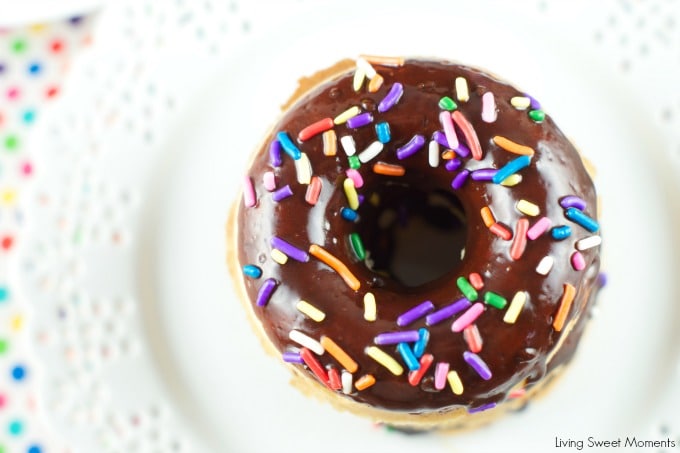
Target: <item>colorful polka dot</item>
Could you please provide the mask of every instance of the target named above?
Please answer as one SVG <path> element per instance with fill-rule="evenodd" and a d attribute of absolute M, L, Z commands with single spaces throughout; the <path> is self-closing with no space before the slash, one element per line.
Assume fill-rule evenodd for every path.
<path fill-rule="evenodd" d="M 8 453 L 8 451 L 4 445 L 2 444 L 0 444 L 0 453 Z"/>
<path fill-rule="evenodd" d="M 8 403 L 8 399 L 5 394 L 1 393 L 0 394 L 0 410 L 4 409 L 6 407 Z"/>
<path fill-rule="evenodd" d="M 12 101 L 17 100 L 20 96 L 21 92 L 19 88 L 15 86 L 7 89 L 6 93 L 7 99 Z"/>
<path fill-rule="evenodd" d="M 11 151 L 15 151 L 18 147 L 19 149 L 20 141 L 17 135 L 11 134 L 6 136 L 3 143 L 6 150 Z"/>
<path fill-rule="evenodd" d="M 49 48 L 51 52 L 56 54 L 62 52 L 64 48 L 64 44 L 62 40 L 58 39 L 53 39 L 49 45 Z"/>
<path fill-rule="evenodd" d="M 23 176 L 27 177 L 32 175 L 34 170 L 34 166 L 30 160 L 26 160 L 20 164 L 20 171 Z"/>
<path fill-rule="evenodd" d="M 36 113 L 34 109 L 26 109 L 21 116 L 22 120 L 25 124 L 33 124 L 35 120 L 36 116 Z"/>
<path fill-rule="evenodd" d="M 6 206 L 11 206 L 15 204 L 17 196 L 17 193 L 15 189 L 9 188 L 10 189 L 5 189 L 0 192 L 0 203 Z"/>
<path fill-rule="evenodd" d="M 56 86 L 50 86 L 45 90 L 45 94 L 48 99 L 55 97 L 58 93 L 59 92 L 59 88 Z"/>
<path fill-rule="evenodd" d="M 5 301 L 9 300 L 9 292 L 8 288 L 4 286 L 0 286 L 0 303 L 7 302 Z"/>
<path fill-rule="evenodd" d="M 6 67 L 5 63 L 1 62 L 0 63 L 0 75 L 1 75 L 6 71 Z"/>
<path fill-rule="evenodd" d="M 39 62 L 35 61 L 28 64 L 27 70 L 28 74 L 32 76 L 36 76 L 40 74 L 42 71 L 42 64 Z"/>
<path fill-rule="evenodd" d="M 25 366 L 20 364 L 13 366 L 10 373 L 13 380 L 20 382 L 25 380 L 27 376 L 27 370 Z"/>
<path fill-rule="evenodd" d="M 20 38 L 16 38 L 18 39 L 13 40 L 10 45 L 11 51 L 17 54 L 18 54 L 22 53 L 26 51 L 28 47 L 28 44 L 25 39 Z"/>
<path fill-rule="evenodd" d="M 0 356 L 4 355 L 8 352 L 9 348 L 9 342 L 8 340 L 4 338 L 0 338 Z"/>
<path fill-rule="evenodd" d="M 16 420 L 12 420 L 8 423 L 8 427 L 7 430 L 10 435 L 15 436 L 20 436 L 24 431 L 24 424 L 19 420 L 14 419 Z"/>
<path fill-rule="evenodd" d="M 27 452 L 28 453 L 42 453 L 42 447 L 38 445 L 32 445 L 28 447 Z"/>

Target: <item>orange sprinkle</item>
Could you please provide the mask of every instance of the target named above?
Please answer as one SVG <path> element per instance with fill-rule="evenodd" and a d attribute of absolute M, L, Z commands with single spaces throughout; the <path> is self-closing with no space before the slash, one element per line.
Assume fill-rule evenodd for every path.
<path fill-rule="evenodd" d="M 456 156 L 455 152 L 452 150 L 447 150 L 442 153 L 441 158 L 444 160 L 450 160 L 455 158 Z"/>
<path fill-rule="evenodd" d="M 392 176 L 403 176 L 405 173 L 405 168 L 399 165 L 388 164 L 383 162 L 378 162 L 374 164 L 373 169 L 374 173 L 383 175 Z"/>
<path fill-rule="evenodd" d="M 532 148 L 524 145 L 521 145 L 506 138 L 502 136 L 494 136 L 492 140 L 496 145 L 505 150 L 512 153 L 520 155 L 524 155 L 533 156 L 535 152 Z"/>
<path fill-rule="evenodd" d="M 557 313 L 553 322 L 553 326 L 556 331 L 561 331 L 564 326 L 566 319 L 575 296 L 576 291 L 574 286 L 565 282 L 563 293 L 560 301 L 560 305 Z"/>
<path fill-rule="evenodd" d="M 359 378 L 355 383 L 355 387 L 360 391 L 370 387 L 375 384 L 376 381 L 373 375 L 369 374 L 367 374 Z"/>
<path fill-rule="evenodd" d="M 337 151 L 337 137 L 335 132 L 333 129 L 326 131 L 322 134 L 323 146 L 323 152 L 325 156 L 335 156 Z"/>
<path fill-rule="evenodd" d="M 377 56 L 370 55 L 360 55 L 360 57 L 372 64 L 384 65 L 387 66 L 404 66 L 404 58 L 402 57 Z"/>
<path fill-rule="evenodd" d="M 320 246 L 316 244 L 310 244 L 309 251 L 310 254 L 326 264 L 333 269 L 340 275 L 350 288 L 356 291 L 360 288 L 360 282 L 351 272 L 344 263 L 343 263 L 337 258 L 328 252 Z"/>
<path fill-rule="evenodd" d="M 368 90 L 370 93 L 374 93 L 378 91 L 383 84 L 384 80 L 384 79 L 380 74 L 376 74 L 372 79 L 370 79 L 368 86 Z"/>
<path fill-rule="evenodd" d="M 494 224 L 496 223 L 495 216 L 494 218 L 493 214 L 488 206 L 485 206 L 485 207 L 481 209 L 481 216 L 486 227 L 489 228 Z"/>
<path fill-rule="evenodd" d="M 356 372 L 358 368 L 358 364 L 339 346 L 330 338 L 326 336 L 321 336 L 320 343 L 329 354 L 334 358 L 346 369 L 351 373 Z"/>

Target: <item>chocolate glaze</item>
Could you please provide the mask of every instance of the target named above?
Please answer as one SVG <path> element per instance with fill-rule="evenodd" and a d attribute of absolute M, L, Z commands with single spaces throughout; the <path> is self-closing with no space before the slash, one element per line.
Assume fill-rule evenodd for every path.
<path fill-rule="evenodd" d="M 524 93 L 491 75 L 477 69 L 448 62 L 409 60 L 401 67 L 373 66 L 386 81 L 376 93 L 352 90 L 352 72 L 346 72 L 314 88 L 286 111 L 255 157 L 247 173 L 254 183 L 258 201 L 255 207 L 240 206 L 237 222 L 240 265 L 255 264 L 264 271 L 261 279 L 244 278 L 251 306 L 271 341 L 280 352 L 300 349 L 287 335 L 295 328 L 318 340 L 323 335 L 329 336 L 360 364 L 354 380 L 367 373 L 375 375 L 376 385 L 349 395 L 337 394 L 379 408 L 410 413 L 443 412 L 462 406 L 469 409 L 507 399 L 510 391 L 524 384 L 530 387 L 572 357 L 598 285 L 599 247 L 583 251 L 587 268 L 576 272 L 569 263 L 577 240 L 592 234 L 566 219 L 559 198 L 575 194 L 587 202 L 586 214 L 595 218 L 597 211 L 595 189 L 574 146 L 565 137 L 548 115 L 540 124 L 510 105 L 509 100 Z M 467 226 L 464 259 L 445 275 L 418 287 L 407 287 L 396 280 L 371 270 L 352 253 L 348 236 L 358 227 L 340 217 L 340 209 L 348 205 L 342 185 L 349 162 L 339 143 L 336 157 L 324 156 L 321 134 L 297 145 L 309 157 L 314 174 L 322 179 L 322 192 L 315 207 L 305 202 L 306 185 L 298 184 L 293 160 L 284 153 L 282 167 L 272 167 L 268 149 L 277 131 L 287 131 L 293 140 L 304 127 L 323 118 L 332 118 L 356 104 L 376 117 L 371 125 L 353 130 L 344 125 L 334 126 L 338 136 L 353 135 L 359 152 L 376 139 L 375 123 L 388 121 L 392 138 L 378 157 L 359 168 L 366 185 L 358 190 L 361 195 L 393 183 L 425 192 L 446 191 L 454 193 L 465 211 Z M 378 333 L 425 327 L 424 318 L 402 329 L 395 324 L 398 315 L 428 299 L 439 308 L 462 297 L 455 279 L 478 272 L 484 279 L 479 301 L 487 290 L 504 296 L 509 302 L 517 291 L 527 291 L 529 298 L 515 324 L 503 323 L 504 311 L 488 306 L 476 323 L 485 345 L 479 355 L 488 365 L 494 375 L 486 382 L 462 359 L 467 347 L 462 334 L 451 332 L 451 320 L 430 327 L 431 338 L 426 350 L 436 361 L 448 361 L 464 383 L 464 393 L 458 397 L 447 387 L 437 392 L 432 383 L 434 364 L 417 388 L 408 384 L 407 373 L 396 377 L 364 353 Z M 398 161 L 395 150 L 420 133 L 429 140 L 433 132 L 440 130 L 438 101 L 444 95 L 456 100 L 453 80 L 460 75 L 467 80 L 470 91 L 469 102 L 457 102 L 458 108 L 474 127 L 484 152 L 482 160 L 464 159 L 464 169 L 499 168 L 517 156 L 495 146 L 491 137 L 499 135 L 536 150 L 530 166 L 520 171 L 523 181 L 513 187 L 468 179 L 461 189 L 454 191 L 450 186 L 455 173 L 445 170 L 443 160 L 437 169 L 428 165 L 427 144 L 413 156 Z M 522 215 L 514 206 L 522 198 L 539 205 L 540 217 L 530 218 L 531 225 L 542 216 L 548 216 L 555 225 L 571 225 L 574 234 L 559 242 L 548 233 L 528 243 L 522 257 L 516 262 L 508 255 L 511 243 L 491 233 L 481 220 L 480 209 L 490 205 L 496 219 L 513 230 Z M 340 259 L 362 283 L 356 292 L 334 271 L 314 257 L 307 264 L 291 260 L 282 266 L 270 259 L 270 236 L 278 236 L 304 250 L 315 242 Z M 558 332 L 552 327 L 565 282 L 576 286 L 576 296 L 563 330 Z M 274 171 L 278 188 L 289 183 L 295 194 L 276 204 L 261 183 L 265 171 Z M 404 85 L 404 94 L 396 106 L 384 114 L 374 109 L 396 81 Z M 258 290 L 265 278 L 274 278 L 280 283 L 265 308 L 254 305 Z M 491 91 L 497 104 L 497 120 L 491 124 L 481 120 L 481 95 Z M 311 303 L 326 313 L 326 319 L 318 324 L 295 309 L 300 298 Z M 402 177 L 375 175 L 371 166 L 378 161 L 405 166 L 406 174 Z M 363 295 L 370 290 L 377 300 L 378 321 L 368 323 L 363 317 Z M 541 259 L 549 253 L 555 259 L 553 268 L 545 278 L 534 270 Z M 342 368 L 327 352 L 318 358 L 324 366 Z M 402 363 L 395 347 L 383 345 L 383 349 Z"/>

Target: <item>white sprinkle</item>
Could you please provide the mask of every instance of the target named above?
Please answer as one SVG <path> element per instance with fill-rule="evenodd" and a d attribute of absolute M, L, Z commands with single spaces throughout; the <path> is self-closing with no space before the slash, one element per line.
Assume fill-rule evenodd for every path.
<path fill-rule="evenodd" d="M 534 217 L 540 214 L 540 210 L 539 206 L 535 204 L 524 199 L 521 199 L 516 203 L 516 207 L 518 211 L 528 216 Z"/>
<path fill-rule="evenodd" d="M 518 173 L 516 173 L 509 176 L 504 180 L 501 182 L 501 186 L 512 187 L 518 184 L 522 181 L 522 175 Z"/>
<path fill-rule="evenodd" d="M 317 341 L 303 333 L 297 330 L 291 330 L 289 334 L 289 338 L 300 345 L 309 349 L 313 352 L 318 355 L 323 355 L 325 351 L 324 347 Z"/>
<path fill-rule="evenodd" d="M 440 158 L 439 153 L 439 145 L 436 141 L 432 140 L 429 142 L 428 155 L 429 165 L 434 168 L 438 167 Z"/>
<path fill-rule="evenodd" d="M 311 319 L 317 322 L 322 322 L 325 318 L 325 313 L 319 309 L 308 302 L 303 300 L 301 300 L 297 303 L 296 307 L 300 312 L 304 314 Z"/>
<path fill-rule="evenodd" d="M 554 261 L 554 259 L 550 256 L 545 256 L 539 263 L 535 271 L 541 275 L 547 275 L 550 271 L 553 265 Z"/>
<path fill-rule="evenodd" d="M 600 245 L 602 241 L 601 237 L 598 235 L 593 235 L 595 236 L 590 236 L 577 241 L 575 245 L 577 249 L 583 251 Z"/>
<path fill-rule="evenodd" d="M 288 260 L 288 256 L 278 249 L 274 248 L 271 252 L 270 255 L 273 260 L 277 263 L 281 265 L 285 265 Z"/>
<path fill-rule="evenodd" d="M 469 93 L 467 81 L 464 77 L 457 77 L 455 80 L 455 87 L 457 99 L 462 102 L 467 102 L 469 99 Z"/>
<path fill-rule="evenodd" d="M 356 93 L 360 90 L 366 75 L 365 70 L 358 66 L 357 67 L 354 74 L 353 83 L 353 88 Z"/>
<path fill-rule="evenodd" d="M 311 163 L 306 153 L 302 152 L 300 158 L 294 161 L 298 183 L 303 184 L 310 184 L 312 175 L 312 170 Z"/>
<path fill-rule="evenodd" d="M 364 295 L 364 318 L 366 321 L 373 322 L 377 319 L 376 304 L 375 297 L 370 291 Z"/>
<path fill-rule="evenodd" d="M 383 149 L 384 145 L 380 142 L 376 140 L 370 144 L 367 148 L 358 155 L 359 161 L 363 163 L 367 163 L 378 155 Z"/>
<path fill-rule="evenodd" d="M 352 393 L 353 383 L 353 375 L 349 372 L 347 370 L 343 370 L 341 376 L 342 385 L 342 389 L 343 393 L 348 394 Z"/>
<path fill-rule="evenodd" d="M 347 135 L 340 138 L 341 146 L 342 144 L 343 149 L 348 157 L 353 155 L 356 153 L 356 149 L 355 142 L 352 136 Z"/>
<path fill-rule="evenodd" d="M 528 108 L 530 105 L 531 100 L 527 97 L 520 96 L 516 96 L 516 97 L 511 98 L 510 102 L 512 106 L 516 109 L 520 110 L 524 110 Z"/>
<path fill-rule="evenodd" d="M 362 58 L 358 58 L 356 61 L 357 68 L 361 68 L 364 72 L 365 75 L 369 80 L 374 78 L 377 73 L 373 67 L 369 62 Z"/>
<path fill-rule="evenodd" d="M 274 174 L 272 171 L 268 171 L 263 174 L 263 185 L 267 191 L 271 192 L 275 190 L 276 188 L 276 179 Z"/>

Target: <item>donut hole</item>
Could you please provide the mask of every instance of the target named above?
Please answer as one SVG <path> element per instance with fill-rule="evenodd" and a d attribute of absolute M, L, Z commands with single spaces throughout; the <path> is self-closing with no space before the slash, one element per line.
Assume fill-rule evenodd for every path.
<path fill-rule="evenodd" d="M 421 286 L 438 279 L 458 268 L 463 258 L 467 232 L 467 224 L 465 212 L 459 199 L 450 191 L 440 190 L 424 191 L 405 184 L 386 183 L 365 192 L 368 198 L 359 208 L 360 221 L 357 225 L 357 231 L 362 239 L 366 252 L 365 264 L 371 271 L 379 274 L 400 285 L 411 288 Z"/>

